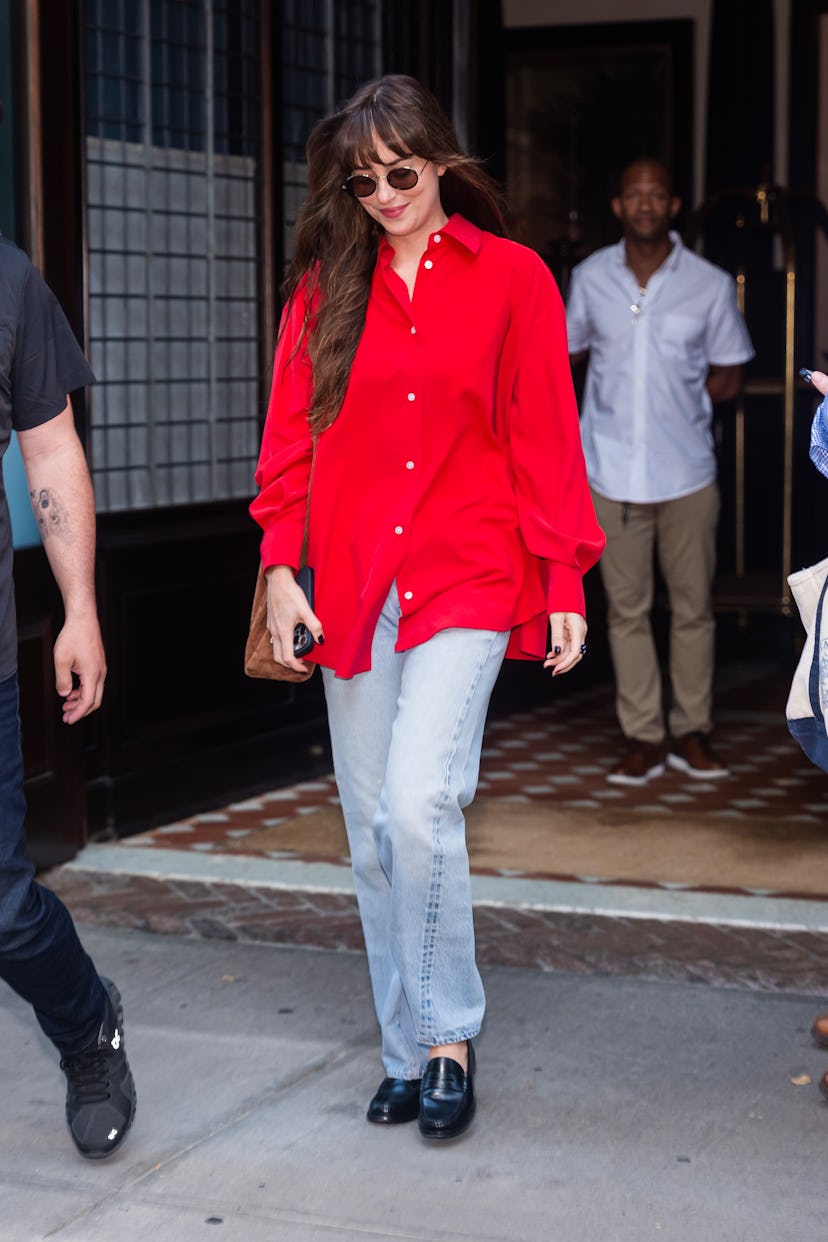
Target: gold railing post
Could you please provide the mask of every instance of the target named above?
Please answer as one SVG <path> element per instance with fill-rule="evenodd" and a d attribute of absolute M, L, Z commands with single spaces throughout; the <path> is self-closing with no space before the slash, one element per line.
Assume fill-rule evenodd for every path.
<path fill-rule="evenodd" d="M 785 362 L 784 439 L 783 516 L 781 606 L 784 615 L 790 615 L 791 598 L 787 579 L 791 571 L 792 541 L 792 490 L 795 367 L 794 345 L 796 273 L 793 257 L 789 251 L 786 264 L 786 315 Z"/>
<path fill-rule="evenodd" d="M 744 394 L 741 389 L 737 399 L 735 419 L 735 456 L 736 476 L 735 480 L 736 502 L 735 533 L 735 557 L 737 578 L 743 578 L 745 574 L 745 418 Z M 740 311 L 744 316 L 746 301 L 746 280 L 744 271 L 740 271 L 736 277 L 736 286 L 737 302 Z"/>

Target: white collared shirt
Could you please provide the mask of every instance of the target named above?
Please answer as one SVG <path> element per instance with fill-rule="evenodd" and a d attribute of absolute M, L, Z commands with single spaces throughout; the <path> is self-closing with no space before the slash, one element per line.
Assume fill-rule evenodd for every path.
<path fill-rule="evenodd" d="M 654 503 L 685 496 L 706 486 L 716 478 L 716 466 L 711 425 L 713 407 L 705 386 L 709 367 L 747 363 L 754 353 L 745 322 L 736 304 L 734 281 L 730 275 L 683 246 L 678 234 L 671 231 L 672 253 L 650 278 L 643 294 L 627 262 L 624 240 L 596 252 L 574 268 L 566 309 L 570 353 L 590 352 L 580 428 L 590 483 L 601 496 L 621 502 Z"/>

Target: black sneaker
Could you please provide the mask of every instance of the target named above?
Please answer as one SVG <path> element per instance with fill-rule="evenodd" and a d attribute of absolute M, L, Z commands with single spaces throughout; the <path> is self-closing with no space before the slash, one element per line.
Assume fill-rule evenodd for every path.
<path fill-rule="evenodd" d="M 120 993 L 112 981 L 101 978 L 108 995 L 103 1019 L 95 1042 L 87 1048 L 64 1057 L 60 1062 L 67 1079 L 66 1116 L 71 1136 L 81 1155 L 89 1159 L 105 1158 L 117 1150 L 123 1141 L 133 1120 L 136 1102 L 135 1086 L 124 1051 L 123 1011 Z"/>

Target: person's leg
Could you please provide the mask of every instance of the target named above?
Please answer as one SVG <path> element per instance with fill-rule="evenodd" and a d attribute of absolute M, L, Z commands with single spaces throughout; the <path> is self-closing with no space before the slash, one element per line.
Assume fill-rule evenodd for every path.
<path fill-rule="evenodd" d="M 394 653 L 399 607 L 393 591 L 375 632 L 371 671 L 344 682 L 323 671 L 336 770 L 346 823 L 387 1073 L 392 1078 L 419 1079 L 431 1046 L 463 1040 L 478 1030 L 483 1010 L 482 989 L 475 964 L 468 871 L 462 810 L 474 794 L 486 709 L 509 636 L 477 631 L 445 631 L 411 652 Z"/>
<path fill-rule="evenodd" d="M 61 1053 L 71 1053 L 87 1046 L 96 1037 L 106 1002 L 106 992 L 91 961 L 81 945 L 68 911 L 55 895 L 34 881 L 34 869 L 25 854 L 25 805 L 19 717 L 17 679 L 15 675 L 0 684 L 0 975 L 22 998 L 31 1003 L 41 1027 Z"/>
<path fill-rule="evenodd" d="M 381 865 L 374 826 L 384 781 L 402 674 L 403 654 L 395 652 L 400 612 L 396 588 L 392 588 L 377 625 L 373 641 L 371 670 L 348 679 L 337 678 L 331 670 L 322 668 L 336 779 L 349 842 L 350 857 L 366 948 L 376 1011 L 382 1031 L 383 1057 L 389 1077 L 419 1080 L 420 1068 L 413 1028 L 404 998 L 389 939 L 391 876 Z"/>
<path fill-rule="evenodd" d="M 509 634 L 449 628 L 405 654 L 398 705 L 388 757 L 386 778 L 374 824 L 382 866 L 392 878 L 390 901 L 390 936 L 405 999 L 413 1017 L 421 1069 L 431 1051 L 466 1042 L 480 1031 L 485 1001 L 475 956 L 469 869 L 463 810 L 473 799 L 477 784 L 481 746 L 488 704 L 505 652 Z"/>
<path fill-rule="evenodd" d="M 658 548 L 659 562 L 668 592 L 671 610 L 670 633 L 670 665 L 672 704 L 669 714 L 670 733 L 675 739 L 691 733 L 708 734 L 712 728 L 715 624 L 712 605 L 712 587 L 715 570 L 716 534 L 719 512 L 719 493 L 716 483 L 690 495 L 658 506 Z"/>
<path fill-rule="evenodd" d="M 509 634 L 457 629 L 443 631 L 407 654 L 384 787 L 376 820 L 381 856 L 392 869 L 391 938 L 408 1008 L 413 1015 L 422 1069 L 418 1125 L 425 1140 L 456 1138 L 467 1130 L 475 1114 L 473 1038 L 480 1029 L 486 1003 L 476 963 L 470 880 L 463 810 L 471 801 L 476 789 L 483 732 L 491 692 L 505 652 Z"/>
<path fill-rule="evenodd" d="M 599 563 L 607 600 L 608 635 L 616 685 L 616 710 L 624 737 L 656 745 L 662 743 L 664 732 L 661 673 L 651 623 L 653 599 L 653 554 L 655 535 L 654 505 L 622 504 L 593 493 L 597 517 L 607 536 L 607 545 Z"/>
<path fill-rule="evenodd" d="M 91 1159 L 105 1158 L 119 1148 L 132 1123 L 135 1109 L 135 1089 L 124 1048 L 120 995 L 112 982 L 102 981 L 80 942 L 68 911 L 53 893 L 35 882 L 33 868 L 25 855 L 25 810 L 17 680 L 16 675 L 0 684 L 0 976 L 31 1005 L 44 1032 L 62 1054 L 61 1066 L 67 1077 L 66 1119 L 73 1140 L 81 1155 Z"/>

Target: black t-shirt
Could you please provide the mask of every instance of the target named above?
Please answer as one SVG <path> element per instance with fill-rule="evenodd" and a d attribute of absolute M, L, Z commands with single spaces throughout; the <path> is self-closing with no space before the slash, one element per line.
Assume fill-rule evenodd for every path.
<path fill-rule="evenodd" d="M 0 236 L 0 459 L 8 447 L 11 431 L 24 431 L 40 425 L 59 415 L 66 406 L 66 395 L 94 381 L 94 376 L 55 297 L 25 254 L 8 240 Z M 13 675 L 16 667 L 17 642 L 12 574 L 13 553 L 8 505 L 0 474 L 0 682 Z"/>

